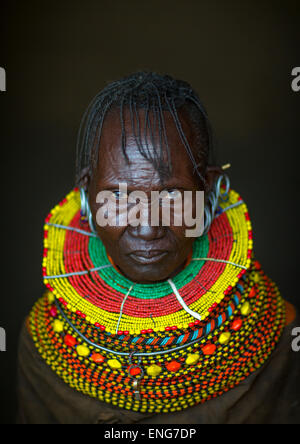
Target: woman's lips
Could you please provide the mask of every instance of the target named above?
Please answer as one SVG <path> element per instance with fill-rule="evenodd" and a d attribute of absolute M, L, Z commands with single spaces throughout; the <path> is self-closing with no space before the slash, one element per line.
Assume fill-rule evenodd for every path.
<path fill-rule="evenodd" d="M 135 261 L 141 264 L 152 264 L 160 261 L 169 253 L 166 251 L 160 251 L 156 250 L 154 251 L 136 251 L 130 254 L 130 257 Z"/>

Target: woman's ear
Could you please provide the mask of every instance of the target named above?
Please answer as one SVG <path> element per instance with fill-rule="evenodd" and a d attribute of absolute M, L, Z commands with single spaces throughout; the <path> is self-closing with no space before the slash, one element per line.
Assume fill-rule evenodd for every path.
<path fill-rule="evenodd" d="M 79 187 L 84 189 L 87 193 L 89 188 L 91 177 L 91 172 L 89 167 L 85 167 L 87 168 L 83 169 L 78 180 Z"/>
<path fill-rule="evenodd" d="M 208 166 L 206 170 L 205 178 L 206 182 L 206 190 L 207 192 L 211 191 L 215 182 L 219 176 L 224 174 L 224 172 L 221 167 L 217 166 Z"/>

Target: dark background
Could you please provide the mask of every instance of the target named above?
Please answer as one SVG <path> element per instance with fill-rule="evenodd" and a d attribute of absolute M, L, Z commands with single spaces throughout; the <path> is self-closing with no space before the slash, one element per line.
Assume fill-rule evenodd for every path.
<path fill-rule="evenodd" d="M 1 4 L 1 42 L 0 65 L 7 71 L 7 92 L 0 94 L 1 124 L 0 139 L 1 143 L 2 269 L 0 311 L 0 324 L 7 332 L 7 353 L 0 353 L 0 423 L 13 423 L 16 413 L 16 359 L 18 336 L 23 319 L 42 292 L 41 265 L 43 220 L 47 213 L 73 186 L 76 135 L 82 113 L 90 100 L 106 83 L 137 70 L 153 70 L 189 81 L 197 91 L 208 109 L 217 139 L 217 156 L 220 163 L 232 162 L 230 174 L 233 188 L 240 192 L 248 204 L 253 221 L 257 256 L 270 276 L 277 281 L 285 297 L 300 307 L 297 273 L 299 237 L 297 227 L 297 212 L 299 203 L 298 154 L 300 143 L 299 119 L 300 94 L 291 90 L 291 70 L 300 64 L 299 2 L 255 1 L 168 1 L 88 0 L 84 1 L 11 1 Z"/>

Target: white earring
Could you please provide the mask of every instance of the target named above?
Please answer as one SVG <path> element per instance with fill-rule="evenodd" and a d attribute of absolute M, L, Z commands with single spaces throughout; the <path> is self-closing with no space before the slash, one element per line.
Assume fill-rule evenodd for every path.
<path fill-rule="evenodd" d="M 214 184 L 212 189 L 209 193 L 207 198 L 207 202 L 205 206 L 204 213 L 205 218 L 204 227 L 204 233 L 202 234 L 207 234 L 215 217 L 216 212 L 219 204 L 220 199 L 225 202 L 228 198 L 228 194 L 230 189 L 230 180 L 228 176 L 224 174 L 218 177 Z M 223 182 L 225 186 L 225 190 L 223 193 L 221 190 Z"/>
<path fill-rule="evenodd" d="M 88 198 L 87 194 L 83 188 L 80 188 L 81 209 L 81 216 L 86 218 L 89 224 L 91 231 L 96 234 L 97 233 L 93 222 L 92 213 L 90 207 Z"/>

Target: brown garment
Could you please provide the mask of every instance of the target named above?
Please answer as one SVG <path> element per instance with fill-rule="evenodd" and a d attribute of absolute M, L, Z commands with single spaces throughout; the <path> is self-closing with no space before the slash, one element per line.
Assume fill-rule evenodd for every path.
<path fill-rule="evenodd" d="M 300 320 L 298 316 L 285 330 L 279 344 L 273 354 L 264 367 L 253 374 L 238 386 L 221 396 L 200 405 L 189 408 L 181 412 L 166 414 L 144 414 L 117 408 L 82 394 L 69 387 L 48 366 L 40 356 L 25 326 L 21 332 L 19 351 L 19 415 L 18 422 L 24 424 L 131 424 L 135 423 L 152 424 L 239 424 L 243 423 L 258 424 L 300 424 L 300 353 L 293 352 L 291 346 L 293 337 L 291 333 L 293 328 L 300 325 Z"/>

